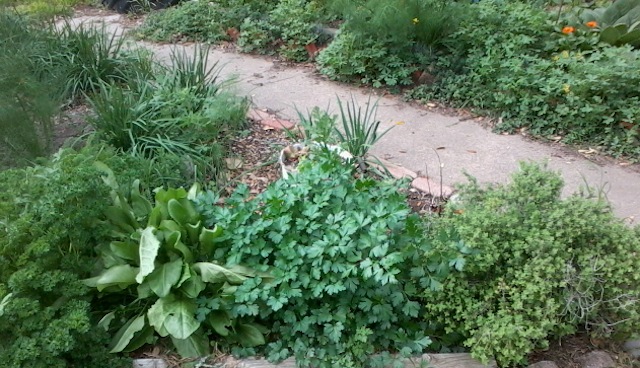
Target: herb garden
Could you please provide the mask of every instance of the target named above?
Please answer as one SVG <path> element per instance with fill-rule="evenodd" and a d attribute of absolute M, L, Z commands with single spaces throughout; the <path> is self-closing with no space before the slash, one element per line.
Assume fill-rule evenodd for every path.
<path fill-rule="evenodd" d="M 374 104 L 338 101 L 338 116 L 317 109 L 300 115 L 300 128 L 286 133 L 261 132 L 273 139 L 305 143 L 304 152 L 288 153 L 296 168 L 285 178 L 273 178 L 256 190 L 246 180 L 254 172 L 234 163 L 234 147 L 255 133 L 247 117 L 250 101 L 231 92 L 203 44 L 192 53 L 173 52 L 170 67 L 154 61 L 152 54 L 100 29 L 51 22 L 21 13 L 40 8 L 29 2 L 4 5 L 0 17 L 0 170 L 0 367 L 129 367 L 136 354 L 155 345 L 180 357 L 185 367 L 217 355 L 262 356 L 275 362 L 294 356 L 299 367 L 369 367 L 402 366 L 401 359 L 429 352 L 470 352 L 476 359 L 503 367 L 527 366 L 531 353 L 548 347 L 551 341 L 577 334 L 623 343 L 640 332 L 640 227 L 631 227 L 613 215 L 607 202 L 595 189 L 561 198 L 562 178 L 542 164 L 524 162 L 506 185 L 480 185 L 472 177 L 438 213 L 414 212 L 408 201 L 408 181 L 391 178 L 367 151 L 385 133 L 378 130 Z M 499 130 L 527 129 L 541 138 L 560 136 L 566 143 L 602 145 L 610 154 L 639 158 L 640 2 L 632 0 L 588 4 L 482 1 L 475 3 L 406 0 L 328 1 L 284 0 L 274 1 L 188 1 L 148 15 L 134 36 L 155 41 L 234 42 L 241 51 L 273 54 L 291 61 L 315 61 L 320 71 L 332 79 L 387 88 L 413 99 L 436 99 L 500 116 Z M 87 127 L 61 146 L 59 129 L 77 112 Z M 279 171 L 277 148 L 254 167 Z"/>

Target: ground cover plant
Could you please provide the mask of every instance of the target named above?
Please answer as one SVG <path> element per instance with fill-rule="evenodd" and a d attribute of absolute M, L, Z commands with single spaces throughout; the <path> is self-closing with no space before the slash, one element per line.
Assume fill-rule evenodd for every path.
<path fill-rule="evenodd" d="M 462 24 L 446 43 L 448 51 L 435 64 L 436 83 L 419 87 L 411 93 L 412 97 L 427 99 L 435 98 L 492 112 L 502 119 L 497 129 L 511 131 L 522 128 L 535 135 L 545 137 L 556 137 L 566 143 L 594 145 L 611 154 L 637 160 L 640 148 L 637 121 L 639 115 L 637 90 L 627 87 L 637 83 L 635 70 L 638 66 L 640 52 L 629 45 L 612 46 L 599 40 L 599 29 L 593 21 L 573 22 L 563 16 L 557 23 L 557 15 L 526 3 L 509 3 L 498 1 L 484 1 L 473 6 L 476 10 L 476 23 L 479 27 Z M 502 32 L 506 28 L 513 32 Z"/>
<path fill-rule="evenodd" d="M 240 49 L 246 52 L 277 53 L 289 60 L 298 61 L 307 61 L 313 54 L 308 51 L 307 46 L 312 45 L 321 37 L 317 24 L 327 16 L 319 1 L 299 0 L 282 0 L 266 2 L 262 1 L 219 0 L 210 2 L 186 1 L 171 9 L 150 14 L 143 24 L 136 32 L 139 37 L 156 41 L 169 42 L 180 40 L 195 40 L 213 43 L 224 41 L 237 41 Z"/>

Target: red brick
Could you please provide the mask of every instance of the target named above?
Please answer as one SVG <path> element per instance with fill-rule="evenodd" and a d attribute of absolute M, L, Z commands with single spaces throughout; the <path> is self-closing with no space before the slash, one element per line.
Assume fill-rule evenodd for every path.
<path fill-rule="evenodd" d="M 264 119 L 260 121 L 261 124 L 281 130 L 286 128 L 290 130 L 294 128 L 296 125 L 295 123 L 287 120 L 275 118 L 272 118 L 268 119 Z"/>
<path fill-rule="evenodd" d="M 249 109 L 247 113 L 247 118 L 249 119 L 257 122 L 268 119 L 272 119 L 275 117 L 273 116 L 267 112 L 259 109 Z"/>

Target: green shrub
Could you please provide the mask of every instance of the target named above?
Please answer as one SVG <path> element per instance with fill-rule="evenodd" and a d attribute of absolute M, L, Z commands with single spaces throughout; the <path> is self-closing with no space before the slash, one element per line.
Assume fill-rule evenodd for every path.
<path fill-rule="evenodd" d="M 46 59 L 44 67 L 58 69 L 64 73 L 60 76 L 65 80 L 63 92 L 64 96 L 73 102 L 86 94 L 91 94 L 99 90 L 102 84 L 127 84 L 132 77 L 152 78 L 153 72 L 153 63 L 150 54 L 139 51 L 129 51 L 124 49 L 125 38 L 115 34 L 109 35 L 104 27 L 75 26 L 67 22 L 60 27 L 52 29 L 52 37 L 58 40 L 58 48 L 49 55 L 41 56 Z"/>
<path fill-rule="evenodd" d="M 426 70 L 425 61 L 435 52 L 442 48 L 447 37 L 457 29 L 459 23 L 465 23 L 467 6 L 458 2 L 427 1 L 398 1 L 376 0 L 350 1 L 337 0 L 332 2 L 332 7 L 346 19 L 336 39 L 318 57 L 320 71 L 333 79 L 343 81 L 357 81 L 377 87 L 409 85 L 413 83 L 412 72 Z"/>
<path fill-rule="evenodd" d="M 418 69 L 407 61 L 392 52 L 384 42 L 368 37 L 358 37 L 355 33 L 345 32 L 340 33 L 334 41 L 318 55 L 317 62 L 321 72 L 334 80 L 349 82 L 355 81 L 365 84 L 370 84 L 374 87 L 412 85 L 411 74 Z"/>
<path fill-rule="evenodd" d="M 249 17 L 259 18 L 261 14 L 267 13 L 275 1 L 235 0 L 198 1 L 185 1 L 174 7 L 158 12 L 154 12 L 149 15 L 142 26 L 137 29 L 137 36 L 154 41 L 171 42 L 189 40 L 195 40 L 203 42 L 215 43 L 229 39 L 228 30 L 232 28 L 239 29 L 243 21 Z"/>
<path fill-rule="evenodd" d="M 280 39 L 283 44 L 280 48 L 280 54 L 288 60 L 297 61 L 305 61 L 309 59 L 309 55 L 305 48 L 306 45 L 314 43 L 318 36 L 314 31 L 315 22 L 318 17 L 316 8 L 314 1 L 304 0 L 280 0 L 276 7 L 269 14 L 269 23 L 273 26 L 276 38 Z"/>
<path fill-rule="evenodd" d="M 217 22 L 224 10 L 218 4 L 206 1 L 185 1 L 178 5 L 162 11 L 154 12 L 148 15 L 143 24 L 135 31 L 139 37 L 153 41 L 170 42 L 185 40 L 195 40 L 203 42 L 210 42 L 214 43 L 226 38 L 226 30 L 223 25 Z"/>
<path fill-rule="evenodd" d="M 639 231 L 629 228 L 612 214 L 607 204 L 602 201 L 575 195 L 565 199 L 559 198 L 563 184 L 560 176 L 536 164 L 522 164 L 509 185 L 483 187 L 473 180 L 461 188 L 459 200 L 449 205 L 447 212 L 435 228 L 455 229 L 461 239 L 475 253 L 467 258 L 463 272 L 450 274 L 444 282 L 442 293 L 425 292 L 426 319 L 443 323 L 447 330 L 461 333 L 474 356 L 484 361 L 495 357 L 502 367 L 524 362 L 528 353 L 537 348 L 546 348 L 549 339 L 562 337 L 584 328 L 594 335 L 623 337 L 636 332 L 640 322 L 640 292 L 638 288 L 640 260 L 634 256 L 640 249 Z M 448 245 L 435 243 L 435 250 L 448 250 Z"/>
<path fill-rule="evenodd" d="M 467 6 L 462 3 L 437 0 L 355 0 L 332 0 L 329 7 L 341 15 L 346 21 L 342 29 L 354 33 L 360 37 L 369 37 L 385 43 L 394 53 L 402 57 L 406 57 L 417 51 L 422 51 L 426 48 L 435 48 L 440 47 L 443 40 L 457 29 L 458 23 L 464 21 Z"/>
<path fill-rule="evenodd" d="M 430 342 L 427 325 L 416 318 L 422 311 L 414 292 L 418 286 L 429 287 L 441 273 L 434 268 L 432 273 L 412 262 L 428 248 L 419 217 L 410 214 L 404 195 L 398 192 L 398 184 L 394 181 L 377 181 L 366 178 L 354 179 L 355 168 L 344 164 L 336 153 L 326 150 L 318 150 L 299 164 L 299 172 L 287 180 L 279 180 L 254 199 L 249 199 L 249 188 L 241 187 L 225 201 L 225 207 L 216 205 L 218 198 L 211 194 L 200 199 L 198 208 L 203 214 L 206 225 L 218 224 L 225 232 L 215 251 L 215 258 L 225 256 L 230 264 L 241 263 L 272 274 L 275 280 L 261 285 L 248 281 L 237 289 L 234 311 L 237 316 L 256 316 L 265 325 L 271 327 L 271 341 L 264 352 L 270 360 L 280 360 L 294 354 L 298 365 L 305 367 L 361 367 L 372 358 L 371 354 L 386 351 L 400 352 L 404 355 L 421 352 Z M 440 271 L 445 273 L 452 258 L 446 258 Z"/>

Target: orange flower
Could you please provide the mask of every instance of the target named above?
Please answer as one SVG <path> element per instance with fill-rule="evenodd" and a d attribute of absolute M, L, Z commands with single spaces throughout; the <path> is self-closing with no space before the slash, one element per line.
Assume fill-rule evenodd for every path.
<path fill-rule="evenodd" d="M 564 34 L 568 35 L 573 33 L 575 30 L 575 28 L 571 26 L 565 26 L 562 30 L 561 32 Z"/>
<path fill-rule="evenodd" d="M 598 26 L 598 23 L 595 21 L 590 21 L 584 24 L 586 25 L 586 26 L 590 28 L 594 28 Z"/>

